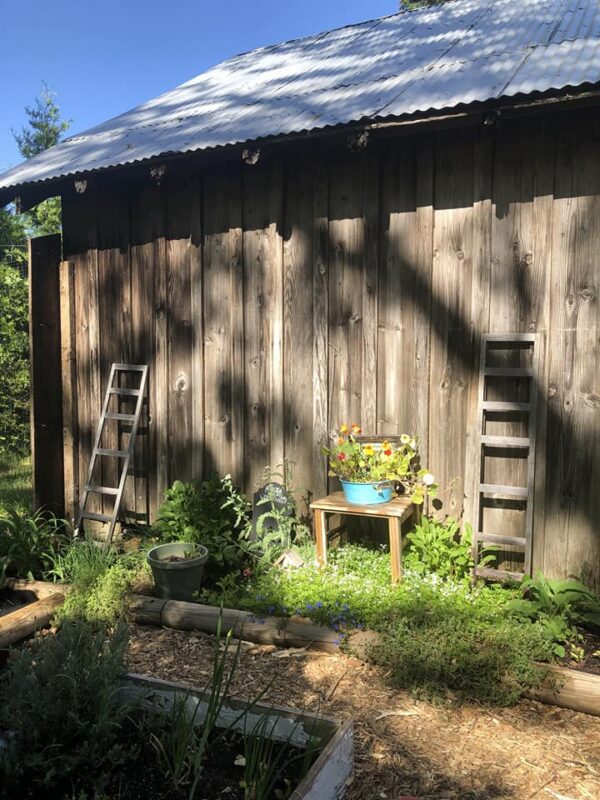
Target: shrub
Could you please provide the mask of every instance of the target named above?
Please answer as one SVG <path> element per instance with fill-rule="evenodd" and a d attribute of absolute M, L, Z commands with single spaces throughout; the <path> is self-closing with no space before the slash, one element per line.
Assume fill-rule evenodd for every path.
<path fill-rule="evenodd" d="M 59 580 L 71 583 L 71 590 L 66 597 L 65 602 L 57 610 L 55 620 L 60 624 L 73 619 L 82 618 L 95 623 L 102 623 L 113 626 L 125 616 L 127 608 L 127 595 L 139 578 L 141 572 L 146 569 L 139 559 L 118 555 L 114 548 L 105 548 L 90 540 L 74 543 L 65 555 L 57 560 L 53 573 Z"/>
<path fill-rule="evenodd" d="M 25 455 L 29 449 L 29 370 L 28 293 L 27 282 L 16 268 L 0 262 L 0 373 L 2 377 L 0 384 L 0 450 L 20 456 Z"/>
<path fill-rule="evenodd" d="M 39 512 L 33 514 L 11 505 L 0 518 L 0 586 L 6 574 L 31 579 L 45 579 L 51 571 L 57 557 L 68 548 L 71 538 L 69 526 L 67 522 L 52 515 Z"/>
<path fill-rule="evenodd" d="M 16 653 L 0 683 L 0 726 L 6 746 L 0 750 L 0 798 L 25 798 L 77 796 L 77 782 L 92 777 L 99 796 L 111 770 L 125 762 L 127 752 L 114 744 L 115 736 L 128 710 L 116 693 L 125 669 L 126 629 L 120 626 L 108 637 L 104 627 L 90 625 L 79 620 L 66 623 L 56 635 L 34 640 L 29 647 Z"/>

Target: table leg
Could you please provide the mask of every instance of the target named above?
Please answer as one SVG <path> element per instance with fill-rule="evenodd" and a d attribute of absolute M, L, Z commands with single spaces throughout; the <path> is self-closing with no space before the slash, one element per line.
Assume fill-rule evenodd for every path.
<path fill-rule="evenodd" d="M 320 510 L 314 510 L 314 519 L 315 539 L 317 559 L 321 564 L 327 564 L 327 543 L 326 520 L 326 515 L 324 511 Z"/>
<path fill-rule="evenodd" d="M 391 567 L 392 583 L 399 583 L 402 579 L 402 537 L 400 520 L 395 517 L 390 517 L 388 521 L 389 527 L 389 536 L 391 563 Z"/>

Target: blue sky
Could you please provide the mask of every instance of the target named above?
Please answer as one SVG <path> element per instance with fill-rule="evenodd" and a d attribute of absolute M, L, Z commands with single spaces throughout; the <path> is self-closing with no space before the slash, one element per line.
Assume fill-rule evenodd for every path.
<path fill-rule="evenodd" d="M 53 1 L 31 0 L 27 3 L 1 3 L 2 41 L 0 48 L 0 172 L 21 161 L 10 128 L 19 129 L 24 122 L 24 105 L 32 103 L 44 80 L 56 91 L 63 116 L 72 120 L 71 134 L 103 121 L 187 80 L 229 56 L 261 46 L 392 13 L 398 9 L 398 0 L 223 0 L 59 0 Z"/>

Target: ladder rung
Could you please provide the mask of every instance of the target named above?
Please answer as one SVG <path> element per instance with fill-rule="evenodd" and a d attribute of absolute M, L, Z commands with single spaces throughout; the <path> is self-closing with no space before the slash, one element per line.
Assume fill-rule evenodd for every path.
<path fill-rule="evenodd" d="M 496 401 L 483 401 L 482 406 L 483 410 L 497 412 L 523 411 L 526 412 L 530 411 L 531 407 L 530 403 L 524 402 Z"/>
<path fill-rule="evenodd" d="M 103 456 L 111 456 L 120 458 L 124 458 L 128 455 L 128 451 L 122 450 L 115 450 L 103 448 L 96 448 L 93 454 Z"/>
<path fill-rule="evenodd" d="M 535 343 L 538 334 L 532 333 L 505 334 L 499 333 L 494 334 L 485 334 L 486 341 L 497 343 L 503 342 L 510 343 Z"/>
<path fill-rule="evenodd" d="M 131 422 L 135 421 L 135 414 L 131 414 L 112 412 L 106 412 L 105 419 L 109 419 L 116 420 Z"/>
<path fill-rule="evenodd" d="M 122 372 L 131 372 L 135 371 L 139 372 L 143 372 L 147 369 L 146 365 L 122 364 L 114 364 L 114 370 Z"/>
<path fill-rule="evenodd" d="M 486 484 L 482 483 L 479 488 L 481 493 L 503 495 L 522 498 L 527 498 L 529 495 L 529 490 L 525 487 L 519 487 L 491 484 Z"/>
<path fill-rule="evenodd" d="M 85 490 L 93 493 L 116 496 L 118 493 L 118 489 L 114 487 L 109 487 L 97 485 L 86 485 Z"/>
<path fill-rule="evenodd" d="M 112 394 L 115 394 L 121 396 L 139 396 L 142 390 L 138 389 L 126 388 L 110 387 L 108 391 Z"/>
<path fill-rule="evenodd" d="M 493 367 L 485 367 L 483 371 L 485 376 L 512 377 L 532 377 L 533 373 L 531 369 L 525 368 L 494 367 Z"/>
<path fill-rule="evenodd" d="M 496 544 L 512 546 L 525 547 L 526 543 L 526 539 L 523 537 L 517 537 L 501 535 L 480 533 L 475 536 L 477 542 L 482 543 Z"/>
<path fill-rule="evenodd" d="M 531 445 L 529 438 L 508 436 L 481 435 L 481 443 L 487 446 L 511 448 L 527 448 Z"/>
<path fill-rule="evenodd" d="M 525 573 L 499 570 L 486 567 L 476 567 L 474 570 L 475 575 L 493 580 L 499 580 L 501 581 L 510 579 L 517 581 L 521 581 Z"/>
<path fill-rule="evenodd" d="M 88 511 L 81 512 L 81 519 L 85 519 L 93 521 L 105 522 L 109 522 L 112 520 L 112 516 Z"/>

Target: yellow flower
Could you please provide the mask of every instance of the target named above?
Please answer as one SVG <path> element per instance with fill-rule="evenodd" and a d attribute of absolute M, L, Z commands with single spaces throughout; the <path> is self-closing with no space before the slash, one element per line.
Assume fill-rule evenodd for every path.
<path fill-rule="evenodd" d="M 346 425 L 345 423 L 340 426 L 340 433 L 343 434 L 348 433 L 348 429 L 349 431 L 347 424 Z"/>
<path fill-rule="evenodd" d="M 372 446 L 370 445 L 366 445 L 363 450 L 364 455 L 368 457 L 373 456 L 374 454 L 374 450 Z"/>

